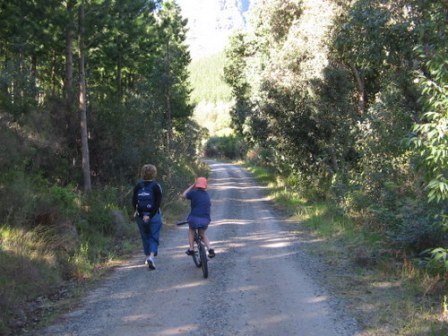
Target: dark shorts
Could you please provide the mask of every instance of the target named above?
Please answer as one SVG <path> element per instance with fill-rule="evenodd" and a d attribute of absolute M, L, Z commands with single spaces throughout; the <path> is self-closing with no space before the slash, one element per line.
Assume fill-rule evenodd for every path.
<path fill-rule="evenodd" d="M 192 229 L 207 229 L 208 226 L 210 222 L 210 219 L 206 218 L 191 216 L 189 216 L 188 219 L 189 227 Z"/>

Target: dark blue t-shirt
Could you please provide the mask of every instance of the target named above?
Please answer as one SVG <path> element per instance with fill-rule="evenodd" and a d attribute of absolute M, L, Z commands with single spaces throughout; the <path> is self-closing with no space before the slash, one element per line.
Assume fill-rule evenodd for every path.
<path fill-rule="evenodd" d="M 187 193 L 186 196 L 187 199 L 191 200 L 191 210 L 189 218 L 194 217 L 207 219 L 209 223 L 211 219 L 210 214 L 211 203 L 209 195 L 207 191 L 202 189 L 193 189 Z"/>

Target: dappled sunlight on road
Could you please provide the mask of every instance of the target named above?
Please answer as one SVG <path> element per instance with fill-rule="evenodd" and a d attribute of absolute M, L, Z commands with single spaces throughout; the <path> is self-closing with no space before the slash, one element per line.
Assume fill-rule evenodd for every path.
<path fill-rule="evenodd" d="M 143 321 L 141 320 L 146 321 L 154 317 L 154 314 L 148 313 L 142 313 L 144 314 L 131 315 L 125 316 L 121 319 L 125 322 L 130 322 Z"/>
<path fill-rule="evenodd" d="M 290 242 L 278 242 L 274 243 L 262 244 L 261 247 L 268 248 L 279 248 L 289 246 L 293 244 Z"/>
<path fill-rule="evenodd" d="M 156 262 L 156 271 L 151 271 L 144 264 L 144 257 L 140 254 L 127 264 L 117 268 L 106 285 L 100 287 L 89 296 L 87 308 L 76 311 L 71 317 L 74 321 L 72 327 L 64 330 L 75 331 L 85 329 L 89 332 L 81 335 L 135 336 L 206 335 L 239 336 L 253 335 L 262 336 L 280 335 L 327 336 L 355 335 L 335 332 L 337 320 L 329 308 L 330 297 L 315 284 L 303 266 L 304 255 L 299 244 L 303 244 L 291 230 L 291 226 L 276 214 L 264 192 L 266 187 L 257 186 L 249 174 L 232 164 L 210 162 L 212 173 L 209 179 L 209 188 L 212 201 L 212 221 L 206 233 L 216 253 L 216 257 L 208 260 L 209 276 L 204 280 L 202 272 L 185 253 L 188 248 L 188 226 L 166 227 L 163 233 Z M 50 335 L 63 335 L 60 328 Z M 388 285 L 377 283 L 371 285 L 380 288 Z"/>
<path fill-rule="evenodd" d="M 161 330 L 158 335 L 162 336 L 181 335 L 186 335 L 186 332 L 190 333 L 198 330 L 198 326 L 193 324 L 186 324 L 188 325 L 184 325 L 172 328 Z"/>
<path fill-rule="evenodd" d="M 242 286 L 237 288 L 231 289 L 226 292 L 230 293 L 245 292 L 246 292 L 259 290 L 259 286 L 249 285 L 245 286 Z"/>
<path fill-rule="evenodd" d="M 218 220 L 214 221 L 210 224 L 210 228 L 212 228 L 216 226 L 229 225 L 245 225 L 250 223 L 254 221 L 247 220 L 233 219 L 221 219 L 223 220 Z"/>
<path fill-rule="evenodd" d="M 130 265 L 118 267 L 116 270 L 117 272 L 121 272 L 132 269 L 141 268 L 146 268 L 146 264 L 145 266 L 142 262 L 142 264 L 134 265 Z"/>
<path fill-rule="evenodd" d="M 254 219 L 244 219 L 230 218 L 226 218 L 218 220 L 212 220 L 210 227 L 212 227 L 224 225 L 242 225 L 255 224 L 264 221 L 274 220 L 274 217 L 270 216 L 268 217 L 264 216 L 266 217 L 262 217 Z"/>
<path fill-rule="evenodd" d="M 263 190 L 267 189 L 267 187 L 257 186 L 252 186 L 246 183 L 241 185 L 239 185 L 235 183 L 224 183 L 220 184 L 214 182 L 209 188 L 209 190 L 215 190 L 219 191 L 230 190 Z"/>
<path fill-rule="evenodd" d="M 204 285 L 206 282 L 205 278 L 204 280 L 200 281 L 193 282 L 189 282 L 165 288 L 166 287 L 161 288 L 156 290 L 156 292 L 163 292 L 175 290 L 176 291 L 180 289 L 188 289 Z"/>
<path fill-rule="evenodd" d="M 210 227 L 211 233 L 214 228 L 222 227 L 225 226 L 229 228 L 234 227 L 235 236 L 224 240 L 218 240 L 214 241 L 214 244 L 219 247 L 221 253 L 226 251 L 230 248 L 233 249 L 237 248 L 242 250 L 256 246 L 260 248 L 266 248 L 270 250 L 269 254 L 269 258 L 275 257 L 275 250 L 284 248 L 293 247 L 294 241 L 291 235 L 280 232 L 274 232 L 269 229 L 264 229 L 260 230 L 259 225 L 269 225 L 269 222 L 275 219 L 273 216 L 264 216 L 257 219 L 245 219 L 227 218 L 213 221 Z M 243 226 L 247 226 L 252 233 L 249 233 L 242 236 L 238 234 L 238 228 Z M 289 254 L 281 254 L 285 256 Z"/>
<path fill-rule="evenodd" d="M 318 297 L 312 297 L 305 300 L 306 302 L 311 303 L 316 303 L 323 302 L 329 299 L 328 298 L 327 296 L 320 296 Z"/>
<path fill-rule="evenodd" d="M 236 206 L 240 207 L 243 206 L 243 207 L 248 205 L 249 202 L 249 204 L 254 203 L 256 204 L 260 202 L 269 202 L 272 200 L 268 197 L 258 198 L 248 199 L 250 198 L 238 198 L 224 197 L 220 199 L 215 201 L 214 202 L 214 206 L 228 202 L 237 202 Z"/>
<path fill-rule="evenodd" d="M 252 203 L 265 202 L 270 200 L 270 198 L 268 197 L 265 197 L 261 198 L 245 199 L 238 200 L 243 203 L 243 207 L 244 205 L 244 203 Z"/>

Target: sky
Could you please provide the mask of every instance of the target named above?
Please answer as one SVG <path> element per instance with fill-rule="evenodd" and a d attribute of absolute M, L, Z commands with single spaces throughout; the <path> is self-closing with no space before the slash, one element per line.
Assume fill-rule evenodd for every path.
<path fill-rule="evenodd" d="M 188 19 L 188 25 L 189 31 L 187 35 L 187 42 L 190 46 L 190 51 L 193 59 L 198 58 L 221 52 L 226 44 L 229 36 L 235 29 L 242 29 L 245 25 L 245 14 L 249 7 L 250 0 L 176 0 L 182 10 L 182 15 Z"/>

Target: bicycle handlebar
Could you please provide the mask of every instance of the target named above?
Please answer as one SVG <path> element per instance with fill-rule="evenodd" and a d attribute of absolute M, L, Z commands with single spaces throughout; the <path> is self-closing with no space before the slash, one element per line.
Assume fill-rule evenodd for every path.
<path fill-rule="evenodd" d="M 178 226 L 186 224 L 188 224 L 188 221 L 179 221 L 181 222 L 177 222 L 176 225 Z"/>

